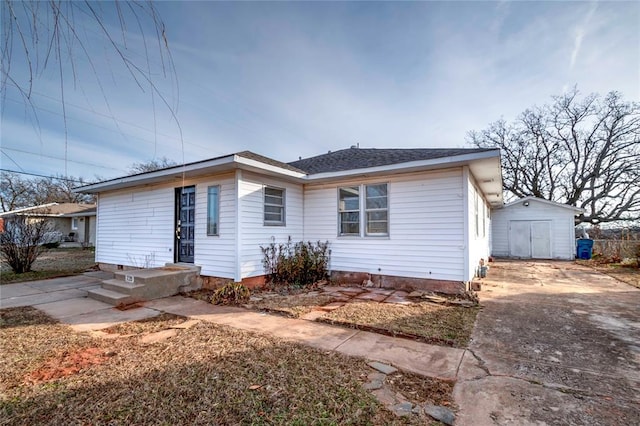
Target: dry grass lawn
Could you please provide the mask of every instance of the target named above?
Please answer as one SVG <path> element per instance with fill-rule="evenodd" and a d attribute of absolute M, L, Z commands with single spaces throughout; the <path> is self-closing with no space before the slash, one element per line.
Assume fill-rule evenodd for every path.
<path fill-rule="evenodd" d="M 634 264 L 624 263 L 626 264 L 615 263 L 611 264 L 601 263 L 591 260 L 588 261 L 580 260 L 576 262 L 584 266 L 588 266 L 598 271 L 613 277 L 619 280 L 640 289 L 640 269 Z"/>
<path fill-rule="evenodd" d="M 454 306 L 448 306 L 425 302 L 414 303 L 409 305 L 401 305 L 386 303 L 360 302 L 358 303 L 350 303 L 323 316 L 322 320 L 348 325 L 373 331 L 382 331 L 392 335 L 417 338 L 429 343 L 465 348 L 468 344 L 479 308 L 475 307 L 469 308 Z"/>
<path fill-rule="evenodd" d="M 55 323 L 42 313 L 32 308 L 14 308 L 0 311 L 0 341 L 3 347 L 0 362 L 0 424 L 24 425 L 95 424 L 190 424 L 424 424 L 429 420 L 416 416 L 400 419 L 382 407 L 362 385 L 371 369 L 361 360 L 330 352 L 324 352 L 276 339 L 201 322 L 164 341 L 145 345 L 140 342 L 140 335 L 169 327 L 184 319 L 173 315 L 116 327 L 110 330 L 112 339 L 73 332 L 66 326 Z M 447 405 L 451 395 L 452 384 L 399 374 L 391 379 L 393 388 L 408 394 L 418 392 L 420 401 Z M 134 334 L 128 337 L 119 337 L 113 333 Z"/>
<path fill-rule="evenodd" d="M 85 250 L 77 248 L 63 249 L 58 248 L 49 250 L 40 256 L 34 263 L 31 272 L 20 274 L 15 274 L 4 260 L 0 260 L 0 284 L 4 284 L 65 276 L 74 275 L 81 273 L 95 266 L 95 254 L 94 250 Z"/>
<path fill-rule="evenodd" d="M 463 348 L 467 347 L 479 308 L 438 304 L 426 301 L 420 301 L 407 305 L 388 303 L 380 303 L 355 299 L 339 308 L 323 314 L 315 320 L 323 322 L 370 331 L 393 336 L 410 338 L 433 344 Z M 261 300 L 251 301 L 242 306 L 249 308 L 282 314 L 289 317 L 298 318 L 310 312 L 339 299 L 334 296 L 299 290 L 291 293 L 274 294 L 255 293 Z M 188 294 L 188 296 L 207 301 L 211 299 L 212 290 L 199 290 Z"/>

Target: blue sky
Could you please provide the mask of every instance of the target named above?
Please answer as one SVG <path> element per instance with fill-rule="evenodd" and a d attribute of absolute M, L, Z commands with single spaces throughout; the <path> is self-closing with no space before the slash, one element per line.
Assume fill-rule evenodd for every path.
<path fill-rule="evenodd" d="M 160 2 L 156 5 L 164 21 L 176 72 L 162 73 L 158 51 L 150 38 L 142 39 L 136 26 L 128 25 L 126 54 L 146 67 L 143 44 L 146 40 L 155 84 L 178 117 L 179 128 L 166 105 L 144 83 L 138 87 L 89 21 L 78 13 L 79 25 L 91 51 L 93 69 L 83 55 L 76 55 L 74 82 L 69 62 L 65 60 L 66 138 L 57 68 L 49 67 L 35 79 L 33 99 L 39 121 L 12 88 L 8 86 L 2 112 L 1 168 L 48 175 L 59 173 L 89 178 L 122 176 L 131 164 L 165 156 L 178 162 L 197 161 L 247 149 L 285 162 L 359 144 L 364 147 L 463 147 L 467 131 L 482 129 L 499 118 L 511 119 L 528 107 L 549 102 L 551 97 L 577 85 L 582 93 L 621 91 L 627 100 L 640 101 L 640 2 L 419 2 L 283 3 Z M 101 4 L 109 28 L 118 28 L 108 3 Z"/>

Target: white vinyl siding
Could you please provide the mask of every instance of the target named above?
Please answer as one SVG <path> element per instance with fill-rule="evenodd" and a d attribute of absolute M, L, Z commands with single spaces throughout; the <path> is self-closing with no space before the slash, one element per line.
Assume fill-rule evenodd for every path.
<path fill-rule="evenodd" d="M 520 202 L 494 211 L 492 215 L 492 252 L 493 256 L 506 257 L 510 256 L 509 225 L 511 221 L 528 221 L 532 222 L 545 221 L 550 221 L 551 249 L 551 257 L 555 259 L 562 259 L 569 260 L 575 258 L 575 211 L 562 206 L 557 206 L 529 199 L 529 205 L 525 206 Z"/>
<path fill-rule="evenodd" d="M 240 264 L 242 278 L 264 275 L 263 256 L 260 247 L 265 246 L 272 242 L 285 243 L 290 235 L 294 243 L 303 239 L 302 226 L 302 215 L 304 203 L 302 196 L 302 185 L 278 180 L 253 173 L 242 171 L 238 193 L 240 210 L 239 215 L 241 223 Z M 284 199 L 284 208 L 286 212 L 286 224 L 282 226 L 269 226 L 264 224 L 264 186 L 284 189 L 286 195 Z M 332 213 L 331 220 L 335 217 Z"/>
<path fill-rule="evenodd" d="M 490 221 L 486 214 L 488 207 L 482 193 L 477 189 L 473 175 L 469 172 L 465 173 L 467 181 L 467 197 L 469 217 L 468 218 L 468 225 L 470 232 L 468 247 L 468 262 L 466 274 L 464 281 L 471 281 L 474 277 L 481 258 L 486 263 L 490 254 L 490 244 L 488 236 L 488 229 L 490 226 Z"/>
<path fill-rule="evenodd" d="M 157 267 L 174 262 L 175 226 L 175 186 L 168 184 L 152 187 L 100 193 L 98 209 L 96 261 L 106 263 L 136 267 Z M 236 231 L 235 218 L 236 206 L 234 176 L 227 174 L 184 182 L 185 186 L 196 185 L 195 232 L 195 249 L 194 264 L 202 267 L 202 275 L 234 279 L 236 260 L 235 251 Z M 218 237 L 207 236 L 208 203 L 208 188 L 213 186 L 219 187 L 219 216 Z"/>
<path fill-rule="evenodd" d="M 200 266 L 202 275 L 234 279 L 235 275 L 236 255 L 235 247 L 236 235 L 236 214 L 235 181 L 232 174 L 209 177 L 196 185 L 195 234 L 195 249 L 194 264 Z M 218 202 L 218 232 L 216 236 L 207 235 L 208 231 L 207 221 L 208 217 L 208 192 L 210 187 L 219 187 Z"/>
<path fill-rule="evenodd" d="M 389 236 L 385 238 L 338 238 L 338 222 L 335 217 L 339 205 L 336 191 L 340 188 L 379 183 L 379 179 L 344 181 L 336 184 L 310 185 L 305 186 L 304 231 L 304 240 L 317 241 L 330 240 L 331 256 L 331 269 L 337 271 L 350 271 L 397 276 L 462 281 L 464 274 L 463 262 L 464 242 L 463 231 L 464 217 L 463 213 L 462 168 L 456 168 L 437 171 L 397 175 L 386 179 L 388 194 L 388 226 Z"/>
<path fill-rule="evenodd" d="M 174 260 L 174 189 L 170 187 L 165 188 L 138 188 L 130 190 L 102 193 L 99 198 L 96 261 L 98 262 L 137 267 L 158 267 Z"/>

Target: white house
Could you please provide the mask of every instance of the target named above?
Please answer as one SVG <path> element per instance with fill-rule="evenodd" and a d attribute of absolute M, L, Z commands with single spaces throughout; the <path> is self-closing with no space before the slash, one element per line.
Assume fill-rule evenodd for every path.
<path fill-rule="evenodd" d="M 507 204 L 493 212 L 492 223 L 492 255 L 500 257 L 547 259 L 575 259 L 575 216 L 585 211 L 579 208 L 534 197 L 526 197 Z"/>
<path fill-rule="evenodd" d="M 96 194 L 98 199 L 96 260 L 105 268 L 155 267 L 174 262 L 186 262 L 201 266 L 201 276 L 213 280 L 222 279 L 253 284 L 264 280 L 261 246 L 288 240 L 330 241 L 332 275 L 338 279 L 370 279 L 385 286 L 401 286 L 454 292 L 464 288 L 464 284 L 473 278 L 479 260 L 489 256 L 490 209 L 503 205 L 500 154 L 498 149 L 366 149 L 353 147 L 286 164 L 247 151 L 207 160 L 84 186 L 79 191 Z"/>

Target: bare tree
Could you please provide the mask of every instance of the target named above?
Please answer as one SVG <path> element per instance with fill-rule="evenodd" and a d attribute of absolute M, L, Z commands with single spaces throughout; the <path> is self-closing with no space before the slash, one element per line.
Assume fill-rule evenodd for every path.
<path fill-rule="evenodd" d="M 35 261 L 41 254 L 47 250 L 45 245 L 44 245 L 47 233 L 53 230 L 50 222 L 46 220 L 40 220 L 18 215 L 4 220 L 4 232 L 0 233 L 0 252 L 2 256 L 16 274 L 23 273 L 31 271 L 31 267 Z"/>
<path fill-rule="evenodd" d="M 5 212 L 32 205 L 34 190 L 33 181 L 22 178 L 19 174 L 2 171 L 4 172 L 0 172 L 0 202 L 3 212 Z"/>
<path fill-rule="evenodd" d="M 129 168 L 129 174 L 136 174 L 148 172 L 162 169 L 178 165 L 176 162 L 165 157 L 145 162 L 136 163 L 132 164 Z"/>
<path fill-rule="evenodd" d="M 61 203 L 90 203 L 94 201 L 93 196 L 88 194 L 79 194 L 72 192 L 74 188 L 88 183 L 81 177 L 76 178 L 72 176 L 66 177 L 61 175 L 48 177 L 24 178 L 16 173 L 0 172 L 0 202 L 4 212 L 26 207 L 31 207 L 54 202 Z"/>
<path fill-rule="evenodd" d="M 40 178 L 34 181 L 35 192 L 33 198 L 33 205 L 39 205 L 52 202 L 65 203 L 89 203 L 94 201 L 93 195 L 76 193 L 72 190 L 77 187 L 86 184 L 83 178 L 71 176 L 66 177 L 61 175 L 43 178 Z"/>
<path fill-rule="evenodd" d="M 578 90 L 574 88 L 571 92 L 553 98 L 553 104 L 527 109 L 512 124 L 502 120 L 492 123 L 486 130 L 469 132 L 467 141 L 478 147 L 501 147 L 504 189 L 518 197 L 534 196 L 582 208 L 586 211 L 577 222 L 602 223 L 620 221 L 634 221 L 640 219 L 640 104 L 624 101 L 620 92 L 611 92 L 604 97 L 593 94 L 580 99 Z"/>

